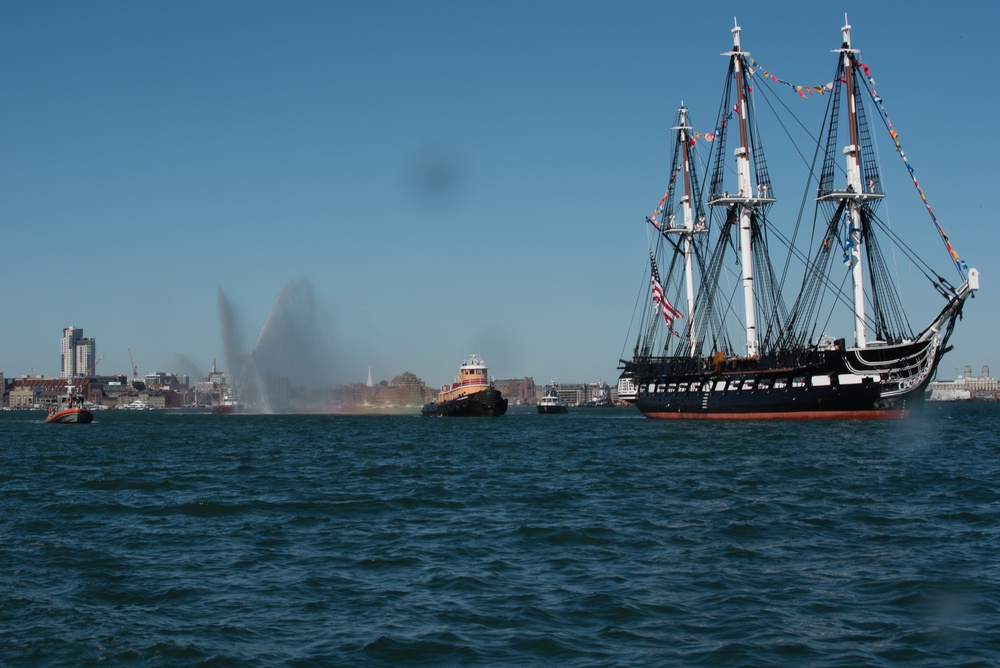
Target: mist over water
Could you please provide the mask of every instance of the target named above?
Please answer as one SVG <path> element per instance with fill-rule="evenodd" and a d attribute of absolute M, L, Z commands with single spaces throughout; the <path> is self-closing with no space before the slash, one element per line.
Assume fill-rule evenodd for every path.
<path fill-rule="evenodd" d="M 220 287 L 218 291 L 220 327 L 227 374 L 240 399 L 251 410 L 268 413 L 280 411 L 287 406 L 290 395 L 296 388 L 312 389 L 331 385 L 333 381 L 333 354 L 327 327 L 311 286 L 306 281 L 292 281 L 285 285 L 274 300 L 252 347 L 248 348 L 234 308 Z"/>
<path fill-rule="evenodd" d="M 191 359 L 184 355 L 180 354 L 175 354 L 173 361 L 173 368 L 185 374 L 194 379 L 204 379 L 206 375 Z"/>

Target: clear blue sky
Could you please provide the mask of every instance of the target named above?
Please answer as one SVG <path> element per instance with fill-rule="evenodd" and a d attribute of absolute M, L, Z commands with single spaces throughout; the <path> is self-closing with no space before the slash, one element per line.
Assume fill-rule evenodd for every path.
<path fill-rule="evenodd" d="M 1000 286 L 992 267 L 998 246 L 997 217 L 987 199 L 995 190 L 997 92 L 992 71 L 1000 11 L 993 3 L 849 2 L 834 6 L 812 3 L 729 3 L 677 13 L 674 4 L 661 2 L 233 2 L 6 2 L 0 8 L 0 214 L 2 218 L 0 371 L 12 377 L 28 373 L 58 375 L 60 330 L 72 324 L 97 340 L 100 373 L 129 372 L 129 347 L 140 372 L 209 370 L 214 356 L 224 367 L 217 293 L 221 289 L 238 314 L 242 335 L 252 343 L 278 293 L 292 280 L 312 289 L 318 314 L 314 325 L 333 350 L 333 382 L 380 380 L 409 370 L 434 386 L 451 380 L 466 353 L 481 353 L 497 378 L 533 376 L 536 382 L 614 380 L 646 259 L 644 220 L 666 187 L 674 109 L 683 98 L 698 126 L 715 122 L 735 15 L 743 28 L 743 47 L 785 80 L 822 83 L 831 77 L 845 12 L 927 196 L 961 256 L 982 272 L 983 290 L 967 307 L 939 375 L 950 378 L 964 364 L 1000 371 L 995 342 Z M 786 216 L 795 217 L 801 195 L 799 181 L 783 188 Z M 931 224 L 920 218 L 914 229 L 927 236 Z M 897 159 L 883 143 L 883 165 Z"/>

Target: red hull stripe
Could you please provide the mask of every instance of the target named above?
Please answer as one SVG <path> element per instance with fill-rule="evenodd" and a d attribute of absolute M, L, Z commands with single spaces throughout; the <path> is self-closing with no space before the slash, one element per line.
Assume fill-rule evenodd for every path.
<path fill-rule="evenodd" d="M 835 419 L 874 419 L 903 418 L 909 415 L 909 410 L 846 410 L 844 411 L 797 411 L 775 412 L 711 413 L 659 412 L 649 412 L 644 414 L 647 418 L 656 419 L 700 419 L 723 420 L 812 420 Z"/>
<path fill-rule="evenodd" d="M 74 408 L 72 409 L 65 409 L 57 412 L 47 417 L 44 422 L 51 423 L 90 423 L 94 417 L 87 409 Z"/>

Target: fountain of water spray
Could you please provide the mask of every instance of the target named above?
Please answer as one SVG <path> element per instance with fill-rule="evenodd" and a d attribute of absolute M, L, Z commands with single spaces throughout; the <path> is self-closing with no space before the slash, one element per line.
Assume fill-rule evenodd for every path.
<path fill-rule="evenodd" d="M 328 386 L 332 381 L 332 354 L 323 320 L 310 285 L 304 281 L 289 282 L 279 293 L 266 316 L 253 347 L 248 351 L 245 347 L 233 308 L 220 288 L 218 295 L 223 350 L 232 384 L 241 400 L 258 412 L 268 413 L 283 410 L 288 407 L 290 388 L 314 388 Z"/>

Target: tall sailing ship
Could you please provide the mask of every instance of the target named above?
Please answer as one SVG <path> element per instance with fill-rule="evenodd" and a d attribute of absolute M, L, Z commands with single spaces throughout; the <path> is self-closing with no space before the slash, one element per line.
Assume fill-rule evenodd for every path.
<path fill-rule="evenodd" d="M 673 163 L 667 190 L 653 214 L 646 219 L 649 247 L 646 289 L 652 293 L 651 303 L 642 299 L 632 357 L 621 361 L 618 394 L 650 418 L 771 419 L 874 418 L 903 417 L 922 402 L 966 302 L 979 287 L 978 272 L 960 260 L 922 192 L 866 65 L 851 44 L 851 25 L 845 25 L 834 78 L 824 86 L 796 87 L 768 73 L 742 49 L 739 24 L 734 27 L 725 90 L 717 123 L 710 133 L 695 132 L 683 104 L 677 117 Z M 779 93 L 785 84 L 804 97 L 821 94 L 828 100 L 823 126 L 807 186 L 816 202 L 815 215 L 786 230 L 772 223 L 770 210 L 777 200 L 765 158 L 755 106 L 756 98 Z M 875 125 L 885 126 L 957 274 L 956 287 L 911 250 L 911 230 L 897 234 L 882 215 L 883 181 L 874 141 Z M 914 268 L 906 276 L 921 276 L 944 302 L 923 316 L 931 320 L 921 329 L 910 326 L 892 264 L 905 258 Z M 695 153 L 698 145 L 711 146 L 707 194 L 700 184 Z M 735 171 L 726 151 L 734 143 Z M 768 96 L 767 107 L 781 108 Z"/>

